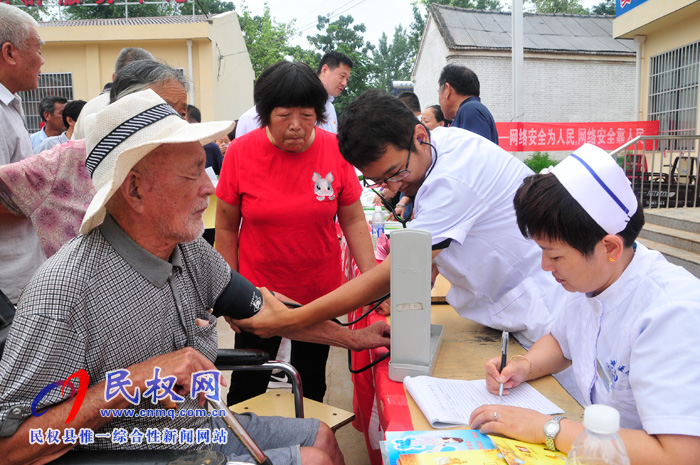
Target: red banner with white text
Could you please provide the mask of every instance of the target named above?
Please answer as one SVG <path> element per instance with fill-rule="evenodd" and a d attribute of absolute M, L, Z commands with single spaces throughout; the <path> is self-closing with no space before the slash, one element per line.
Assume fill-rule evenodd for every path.
<path fill-rule="evenodd" d="M 574 150 L 585 143 L 590 143 L 606 150 L 614 150 L 635 137 L 646 135 L 659 135 L 659 121 L 634 121 L 632 122 L 557 123 L 523 122 L 506 122 L 496 123 L 497 130 L 499 135 L 499 146 L 505 150 L 511 152 L 562 151 Z"/>

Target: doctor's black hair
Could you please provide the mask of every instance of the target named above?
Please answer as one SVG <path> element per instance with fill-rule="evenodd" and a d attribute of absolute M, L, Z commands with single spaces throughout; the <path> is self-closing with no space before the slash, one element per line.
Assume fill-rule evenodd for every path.
<path fill-rule="evenodd" d="M 326 122 L 325 107 L 328 97 L 326 90 L 319 78 L 307 64 L 300 62 L 289 62 L 283 60 L 272 65 L 264 70 L 260 75 L 254 87 L 254 100 L 261 125 L 264 127 L 270 124 L 270 117 L 273 110 L 278 107 L 287 108 L 301 107 L 315 109 L 317 123 L 322 124 Z"/>
<path fill-rule="evenodd" d="M 420 124 L 413 113 L 404 103 L 388 93 L 378 90 L 368 90 L 363 93 L 345 108 L 339 120 L 337 137 L 341 154 L 351 164 L 359 168 L 367 166 L 380 158 L 390 145 L 402 150 L 407 150 L 416 124 Z"/>
<path fill-rule="evenodd" d="M 527 177 L 517 191 L 513 200 L 519 229 L 525 238 L 541 237 L 553 241 L 561 241 L 574 248 L 586 257 L 590 257 L 594 251 L 595 247 L 607 234 L 580 205 L 552 173 L 538 174 Z M 632 247 L 644 224 L 643 209 L 639 205 L 625 229 L 617 234 L 622 238 L 625 247 Z"/>

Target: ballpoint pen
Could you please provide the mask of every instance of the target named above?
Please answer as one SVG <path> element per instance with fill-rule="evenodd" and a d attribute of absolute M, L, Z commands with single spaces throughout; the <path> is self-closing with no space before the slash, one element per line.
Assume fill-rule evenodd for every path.
<path fill-rule="evenodd" d="M 509 336 L 509 331 L 503 331 L 502 336 L 502 347 L 501 351 L 502 353 L 500 369 L 501 374 L 506 365 L 507 361 L 508 348 Z M 500 383 L 499 390 L 499 396 L 503 396 L 504 383 Z"/>

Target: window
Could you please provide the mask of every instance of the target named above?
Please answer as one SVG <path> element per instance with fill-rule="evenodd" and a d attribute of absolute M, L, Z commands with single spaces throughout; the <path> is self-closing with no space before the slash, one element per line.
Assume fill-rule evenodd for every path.
<path fill-rule="evenodd" d="M 73 86 L 72 73 L 41 73 L 38 88 L 31 91 L 25 91 L 19 92 L 22 102 L 22 106 L 26 116 L 27 127 L 30 134 L 39 131 L 41 122 L 40 108 L 39 104 L 43 98 L 51 96 L 58 96 L 63 97 L 69 100 L 73 100 Z"/>
<path fill-rule="evenodd" d="M 692 135 L 696 133 L 698 109 L 698 85 L 700 78 L 700 42 L 696 42 L 656 56 L 650 60 L 649 120 L 660 120 L 660 135 Z M 693 141 L 679 141 L 671 146 L 660 148 L 688 150 Z"/>

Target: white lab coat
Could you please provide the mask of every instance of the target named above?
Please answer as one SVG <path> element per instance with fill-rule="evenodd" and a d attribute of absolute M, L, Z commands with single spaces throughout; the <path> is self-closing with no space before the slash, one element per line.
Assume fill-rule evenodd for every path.
<path fill-rule="evenodd" d="M 452 285 L 446 300 L 464 317 L 493 328 L 512 331 L 521 343 L 527 347 L 544 335 L 549 333 L 554 312 L 561 308 L 567 292 L 548 274 L 541 269 L 541 251 L 534 241 L 524 238 L 518 229 L 513 204 L 514 194 L 526 176 L 533 174 L 524 164 L 488 140 L 471 132 L 457 128 L 437 128 L 431 132 L 433 164 L 416 195 L 415 204 L 415 218 L 410 224 L 411 228 L 431 231 L 434 246 L 450 238 L 451 244 L 439 254 L 435 261 L 440 272 Z"/>
<path fill-rule="evenodd" d="M 635 255 L 629 266 L 613 284 L 596 297 L 589 297 L 584 294 L 570 294 L 565 311 L 558 315 L 552 333 L 559 343 L 565 356 L 572 360 L 575 379 L 586 403 L 600 403 L 613 406 L 620 412 L 622 428 L 644 429 L 648 434 L 679 434 L 700 436 L 700 367 L 700 345 L 697 334 L 700 327 L 700 281 L 684 269 L 668 263 L 662 255 L 637 243 Z M 598 360 L 605 374 L 597 372 Z"/>

